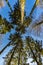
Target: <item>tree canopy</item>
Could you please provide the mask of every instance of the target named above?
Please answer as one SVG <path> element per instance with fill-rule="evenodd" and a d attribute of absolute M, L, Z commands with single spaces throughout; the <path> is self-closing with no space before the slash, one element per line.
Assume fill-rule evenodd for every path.
<path fill-rule="evenodd" d="M 2 16 L 0 15 L 0 34 L 6 34 L 8 32 L 10 33 L 10 36 L 9 36 L 9 43 L 0 52 L 1 55 L 7 47 L 10 47 L 11 45 L 12 49 L 7 54 L 5 57 L 3 57 L 4 59 L 5 60 L 4 65 L 17 65 L 18 64 L 18 65 L 26 65 L 27 64 L 27 61 L 30 56 L 33 59 L 31 63 L 33 62 L 36 62 L 37 63 L 37 65 L 42 65 L 42 59 L 41 56 L 43 56 L 42 40 L 40 41 L 39 40 L 35 40 L 31 36 L 27 35 L 27 36 L 24 35 L 26 34 L 27 31 L 27 28 L 29 28 L 29 25 L 32 23 L 32 17 L 31 16 L 36 6 L 37 6 L 37 4 L 39 3 L 39 0 L 36 0 L 34 6 L 33 6 L 32 10 L 29 16 L 26 16 L 26 13 L 24 9 L 24 13 L 23 13 L 24 16 L 23 16 L 23 20 L 21 21 L 21 7 L 20 7 L 20 2 L 23 2 L 21 1 L 19 2 L 19 0 L 17 0 L 17 2 L 15 3 L 14 8 L 12 9 L 10 3 L 8 2 L 8 0 L 5 0 L 7 3 L 11 11 L 9 11 L 9 21 L 8 22 L 6 18 L 2 18 Z M 35 25 L 33 25 L 32 29 L 35 28 L 37 26 L 42 24 L 42 22 L 35 23 Z M 14 33 L 10 33 L 12 29 L 15 30 Z M 24 22 L 22 23 L 22 21 Z M 24 0 L 23 0 L 24 1 Z M 22 4 L 22 3 L 21 3 Z M 24 6 L 24 5 L 23 5 Z"/>

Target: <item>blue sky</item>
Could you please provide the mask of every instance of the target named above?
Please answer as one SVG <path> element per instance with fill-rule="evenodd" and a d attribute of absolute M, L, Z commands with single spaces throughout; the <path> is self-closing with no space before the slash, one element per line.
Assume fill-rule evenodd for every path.
<path fill-rule="evenodd" d="M 8 6 L 5 1 L 5 6 L 4 7 L 0 9 L 0 14 L 4 17 L 8 19 L 9 18 L 8 15 L 9 10 L 10 11 Z M 9 1 L 12 7 L 14 5 L 17 0 L 13 1 L 14 0 L 9 0 Z"/>
<path fill-rule="evenodd" d="M 26 13 L 28 16 L 32 8 L 35 1 L 36 0 L 26 0 L 25 11 L 26 9 Z M 9 8 L 7 4 L 6 5 L 6 6 L 0 9 L 0 14 L 4 17 L 8 19 L 9 17 L 8 16 Z M 16 4 L 14 3 L 18 1 L 16 0 L 12 1 L 14 0 L 9 0 L 10 3 L 12 7 L 14 6 L 12 5 Z"/>
<path fill-rule="evenodd" d="M 30 12 L 34 4 L 35 0 L 26 0 L 25 10 L 27 15 L 29 15 Z M 10 11 L 8 5 L 6 4 L 6 6 L 0 9 L 0 13 L 2 15 L 2 17 L 4 17 L 7 18 L 9 20 L 9 16 L 8 16 L 9 15 L 8 12 Z M 0 45 L 0 51 L 3 48 L 3 46 L 5 46 L 10 41 L 8 39 L 9 34 L 8 33 L 4 37 L 2 42 L 2 45 Z M 10 50 L 8 47 L 4 52 L 2 55 L 0 55 L 0 65 L 3 65 L 3 59 L 2 58 L 3 56 L 5 56 L 6 53 Z M 16 3 L 17 0 L 9 0 L 10 3 L 13 8 L 13 6 Z M 11 48 L 11 47 L 10 47 Z M 9 49 L 9 50 L 8 50 Z M 7 51 L 8 50 L 8 51 Z M 7 52 L 6 51 L 7 51 Z"/>

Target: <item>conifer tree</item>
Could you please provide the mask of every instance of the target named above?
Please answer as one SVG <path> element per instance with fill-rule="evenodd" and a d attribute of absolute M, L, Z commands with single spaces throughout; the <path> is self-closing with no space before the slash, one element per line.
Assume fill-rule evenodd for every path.
<path fill-rule="evenodd" d="M 39 43 L 41 42 L 38 42 L 34 40 L 33 39 L 33 38 L 27 36 L 26 38 L 25 35 L 26 31 L 27 33 L 26 28 L 28 28 L 32 21 L 32 20 L 28 15 L 27 17 L 25 12 L 24 15 L 24 19 L 22 24 L 21 19 L 21 9 L 19 3 L 19 1 L 16 1 L 18 2 L 14 5 L 14 9 L 13 10 L 9 12 L 9 20 L 10 18 L 9 22 L 10 21 L 9 23 L 6 19 L 2 19 L 1 15 L 0 18 L 1 21 L 0 24 L 1 27 L 0 32 L 1 34 L 11 31 L 12 29 L 16 31 L 12 34 L 10 34 L 9 39 L 9 43 L 0 51 L 0 55 L 3 51 L 4 53 L 4 51 L 7 47 L 12 46 L 12 48 L 8 53 L 6 56 L 7 57 L 3 57 L 5 60 L 5 65 L 18 65 L 16 64 L 20 65 L 24 65 L 23 64 L 25 65 L 28 58 L 28 54 L 29 56 L 30 54 L 33 59 L 32 63 L 34 61 L 36 61 L 37 65 L 42 65 L 41 57 L 42 51 L 41 52 L 42 48 L 40 44 Z M 3 25 L 3 26 L 2 27 L 2 25 Z M 3 30 L 3 28 L 4 28 L 4 29 Z M 25 39 L 24 40 L 24 38 L 25 38 Z M 41 43 L 41 44 L 42 44 L 43 43 Z M 38 47 L 39 46 L 41 47 Z M 39 55 L 39 56 L 38 57 L 38 55 Z M 39 60 L 38 61 L 38 59 L 39 59 Z"/>

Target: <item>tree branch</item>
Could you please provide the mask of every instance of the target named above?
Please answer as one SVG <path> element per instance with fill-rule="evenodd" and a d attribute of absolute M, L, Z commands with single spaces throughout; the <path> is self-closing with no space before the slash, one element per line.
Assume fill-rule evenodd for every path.
<path fill-rule="evenodd" d="M 0 52 L 0 55 L 9 45 L 10 47 L 10 41 Z"/>
<path fill-rule="evenodd" d="M 14 54 L 14 52 L 17 47 L 17 44 L 13 49 L 11 56 L 9 60 L 8 65 L 10 65 L 12 59 Z"/>
<path fill-rule="evenodd" d="M 9 0 L 5 0 L 11 11 L 13 11 L 11 6 L 9 2 L 7 1 Z"/>

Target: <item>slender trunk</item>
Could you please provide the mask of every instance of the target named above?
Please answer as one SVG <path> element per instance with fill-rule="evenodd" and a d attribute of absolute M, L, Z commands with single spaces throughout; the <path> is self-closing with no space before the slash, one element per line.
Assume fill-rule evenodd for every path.
<path fill-rule="evenodd" d="M 8 65 L 10 65 L 11 62 L 14 55 L 14 53 L 17 47 L 17 44 L 13 49 L 13 51 L 9 60 Z"/>
<path fill-rule="evenodd" d="M 9 45 L 10 47 L 10 41 L 0 52 L 0 55 Z"/>
<path fill-rule="evenodd" d="M 20 65 L 20 53 L 19 51 L 18 61 L 18 65 Z"/>
<path fill-rule="evenodd" d="M 30 43 L 28 44 L 32 53 L 37 64 L 38 65 L 40 65 L 39 62 L 38 62 L 36 57 L 30 45 Z"/>
<path fill-rule="evenodd" d="M 42 64 L 41 54 L 40 53 L 38 54 L 39 58 L 39 65 L 43 65 Z"/>
<path fill-rule="evenodd" d="M 21 50 L 21 46 L 19 45 L 20 46 L 19 50 L 18 59 L 18 65 L 20 65 L 20 56 Z"/>

